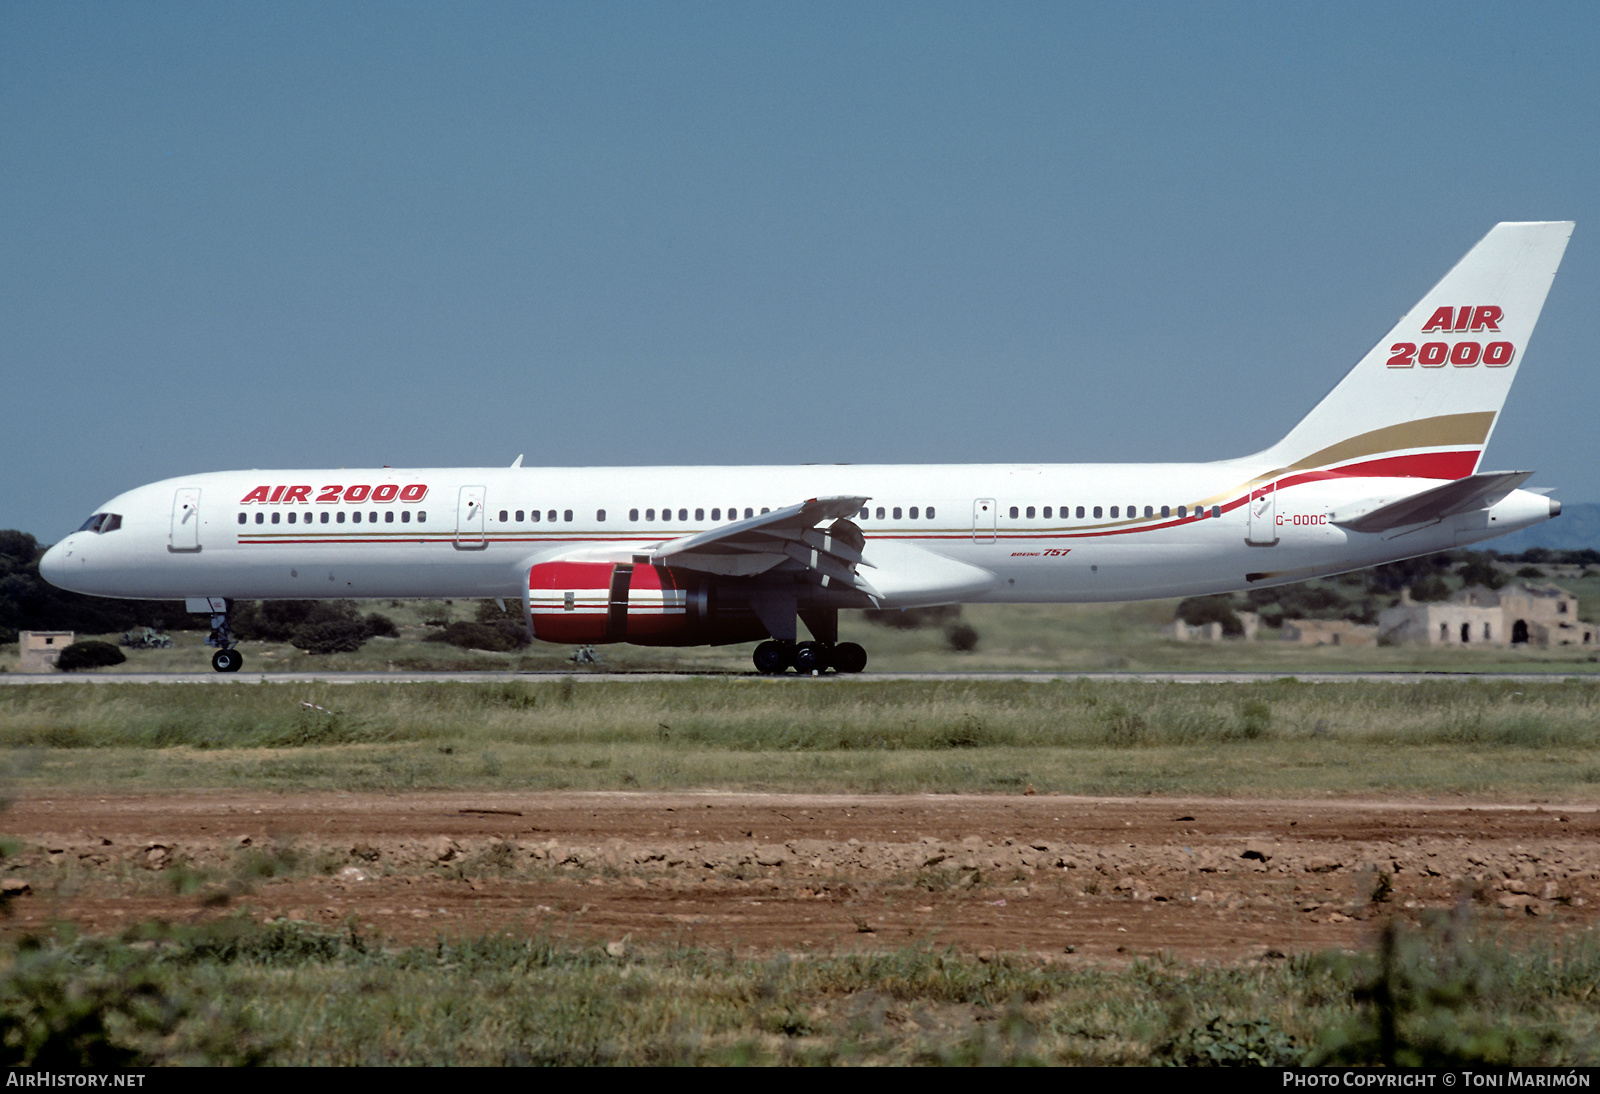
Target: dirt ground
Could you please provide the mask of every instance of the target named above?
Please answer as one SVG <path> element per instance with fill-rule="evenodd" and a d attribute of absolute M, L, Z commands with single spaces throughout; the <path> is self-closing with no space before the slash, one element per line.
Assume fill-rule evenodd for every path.
<path fill-rule="evenodd" d="M 1558 933 L 1593 929 L 1600 904 L 1600 817 L 1595 808 L 1401 802 L 1254 801 L 958 796 L 837 796 L 723 793 L 275 793 L 203 792 L 116 796 L 74 793 L 22 797 L 4 814 L 4 828 L 23 848 L 0 862 L 0 885 L 15 895 L 0 930 L 14 935 L 66 921 L 100 934 L 148 919 L 187 923 L 242 913 L 263 920 L 286 917 L 332 928 L 350 924 L 404 943 L 509 930 L 627 945 L 684 944 L 749 952 L 895 948 L 909 944 L 1034 953 L 1065 962 L 1114 962 L 1167 952 L 1188 960 L 1234 962 L 1322 949 L 1363 947 L 1386 915 L 1413 918 L 1469 900 L 1480 915 L 1518 930 Z"/>

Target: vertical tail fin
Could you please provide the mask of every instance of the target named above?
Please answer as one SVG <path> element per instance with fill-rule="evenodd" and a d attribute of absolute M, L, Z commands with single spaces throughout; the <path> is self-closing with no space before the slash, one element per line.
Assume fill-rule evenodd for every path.
<path fill-rule="evenodd" d="M 1475 473 L 1575 224 L 1571 222 L 1507 222 L 1496 225 L 1283 440 L 1259 456 L 1281 470 L 1324 470 L 1348 474 L 1455 479 Z"/>

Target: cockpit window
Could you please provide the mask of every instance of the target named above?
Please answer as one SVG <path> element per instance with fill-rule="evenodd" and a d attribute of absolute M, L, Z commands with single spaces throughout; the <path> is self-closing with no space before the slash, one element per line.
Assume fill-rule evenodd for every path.
<path fill-rule="evenodd" d="M 120 529 L 122 521 L 121 515 L 109 513 L 99 513 L 92 515 L 77 531 L 89 531 L 102 534 Z"/>

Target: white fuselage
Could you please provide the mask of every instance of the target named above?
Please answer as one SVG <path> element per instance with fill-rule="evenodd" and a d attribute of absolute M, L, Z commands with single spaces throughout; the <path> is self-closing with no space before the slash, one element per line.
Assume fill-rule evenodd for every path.
<path fill-rule="evenodd" d="M 168 480 L 129 490 L 101 508 L 121 518 L 114 531 L 76 531 L 47 552 L 40 569 L 53 584 L 79 592 L 129 598 L 524 598 L 531 565 L 578 550 L 638 550 L 815 497 L 853 495 L 870 499 L 855 521 L 866 537 L 866 569 L 885 606 L 904 607 L 957 602 L 1088 602 L 1204 594 L 1295 581 L 1477 542 L 1550 518 L 1553 504 L 1540 495 L 1519 489 L 1489 508 L 1378 534 L 1353 533 L 1330 522 L 1343 507 L 1414 493 L 1445 480 L 1330 476 L 1279 480 L 1274 495 L 1252 496 L 1271 467 L 1236 459 L 1210 464 L 552 468 L 218 472 Z"/>

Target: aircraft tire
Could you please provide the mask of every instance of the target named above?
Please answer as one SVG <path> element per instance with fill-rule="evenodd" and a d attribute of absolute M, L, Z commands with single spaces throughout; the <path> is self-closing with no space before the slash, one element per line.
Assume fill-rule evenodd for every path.
<path fill-rule="evenodd" d="M 838 673 L 859 673 L 865 668 L 867 661 L 867 653 L 863 647 L 855 643 L 847 642 L 836 645 L 832 652 L 832 666 Z"/>
<path fill-rule="evenodd" d="M 830 668 L 833 660 L 829 647 L 819 642 L 803 642 L 795 647 L 793 657 L 794 668 L 802 675 L 825 672 Z"/>
<path fill-rule="evenodd" d="M 220 649 L 212 656 L 212 663 L 214 670 L 220 673 L 229 673 L 238 671 L 242 665 L 243 661 L 242 655 L 235 649 Z"/>
<path fill-rule="evenodd" d="M 757 672 L 766 675 L 775 675 L 784 673 L 793 662 L 793 649 L 786 644 L 770 640 L 759 644 L 753 654 L 753 661 Z"/>

